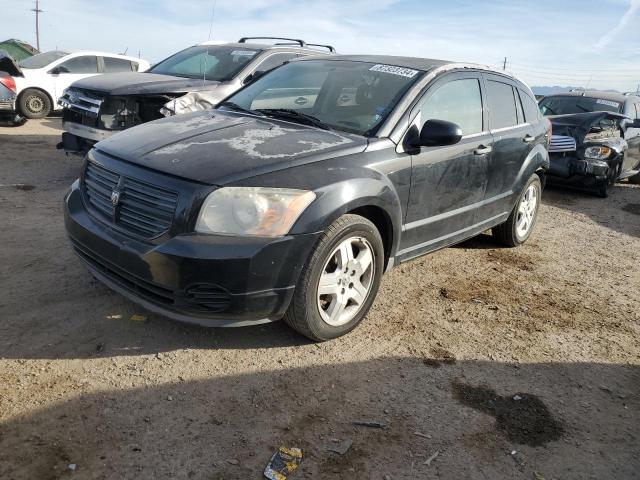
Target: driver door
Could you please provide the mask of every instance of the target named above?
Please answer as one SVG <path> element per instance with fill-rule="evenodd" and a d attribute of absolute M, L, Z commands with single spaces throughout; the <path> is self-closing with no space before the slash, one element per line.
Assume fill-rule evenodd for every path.
<path fill-rule="evenodd" d="M 418 111 L 414 125 L 419 131 L 427 120 L 433 119 L 444 120 L 455 123 L 462 128 L 463 137 L 459 143 L 450 146 L 424 147 L 412 154 L 412 175 L 410 196 L 400 255 L 407 259 L 467 238 L 477 228 L 478 212 L 483 200 L 487 183 L 487 157 L 491 152 L 493 140 L 489 132 L 483 104 L 483 86 L 480 73 L 468 72 L 448 75 L 430 87 L 416 107 Z"/>
<path fill-rule="evenodd" d="M 83 55 L 71 58 L 62 62 L 55 66 L 52 70 L 57 70 L 58 73 L 50 73 L 53 80 L 56 99 L 60 97 L 63 91 L 76 81 L 88 77 L 99 74 L 98 65 L 98 58 L 94 55 Z"/>

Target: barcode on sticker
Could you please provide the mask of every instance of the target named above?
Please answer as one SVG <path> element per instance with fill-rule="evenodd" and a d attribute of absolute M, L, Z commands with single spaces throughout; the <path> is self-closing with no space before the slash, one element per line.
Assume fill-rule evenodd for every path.
<path fill-rule="evenodd" d="M 620 104 L 617 102 L 602 99 L 598 99 L 597 98 L 596 103 L 599 104 L 610 106 L 615 108 L 619 108 Z"/>
<path fill-rule="evenodd" d="M 395 66 L 381 64 L 377 64 L 370 68 L 370 71 L 387 73 L 402 76 L 409 78 L 413 78 L 418 72 L 417 70 Z"/>

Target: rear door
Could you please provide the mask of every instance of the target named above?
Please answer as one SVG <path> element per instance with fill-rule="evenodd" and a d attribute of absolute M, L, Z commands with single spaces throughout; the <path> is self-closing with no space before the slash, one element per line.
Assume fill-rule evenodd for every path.
<path fill-rule="evenodd" d="M 413 111 L 414 124 L 419 131 L 427 120 L 433 119 L 444 120 L 456 123 L 462 128 L 463 138 L 458 144 L 441 147 L 423 147 L 412 155 L 412 175 L 410 197 L 405 222 L 400 256 L 408 258 L 427 252 L 469 236 L 469 232 L 474 229 L 477 219 L 477 209 L 482 200 L 486 184 L 487 155 L 491 148 L 492 138 L 487 128 L 483 107 L 481 74 L 473 72 L 449 74 L 429 87 Z"/>
<path fill-rule="evenodd" d="M 484 220 L 495 218 L 510 212 L 515 196 L 519 193 L 516 185 L 522 166 L 530 151 L 537 142 L 544 141 L 538 128 L 540 120 L 537 108 L 531 105 L 532 101 L 524 91 L 520 91 L 510 79 L 498 75 L 484 74 L 487 96 L 487 104 L 489 112 L 489 126 L 493 139 L 493 149 L 488 158 L 487 187 L 484 196 L 484 204 L 480 210 L 480 218 Z M 526 119 L 520 96 L 525 95 L 526 108 L 530 118 Z"/>
<path fill-rule="evenodd" d="M 59 73 L 55 74 L 49 74 L 54 78 L 55 98 L 53 102 L 57 104 L 57 99 L 61 96 L 63 91 L 71 85 L 75 81 L 95 75 L 99 74 L 98 65 L 98 57 L 94 55 L 82 55 L 73 57 L 58 64 L 54 67 L 58 69 Z"/>

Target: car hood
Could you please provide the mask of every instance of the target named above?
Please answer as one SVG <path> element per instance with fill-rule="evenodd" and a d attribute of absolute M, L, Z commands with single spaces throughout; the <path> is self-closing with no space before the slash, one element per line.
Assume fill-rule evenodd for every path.
<path fill-rule="evenodd" d="M 217 86 L 220 82 L 172 76 L 160 74 L 141 72 L 124 72 L 105 75 L 98 75 L 75 81 L 72 86 L 76 88 L 97 91 L 114 95 L 158 94 L 186 92 L 204 88 L 208 90 Z"/>
<path fill-rule="evenodd" d="M 0 71 L 5 72 L 11 76 L 18 77 L 22 77 L 23 73 L 12 57 L 4 50 L 0 50 Z"/>
<path fill-rule="evenodd" d="M 546 117 L 551 121 L 553 128 L 553 135 L 569 136 L 574 138 L 579 145 L 585 142 L 585 138 L 592 130 L 596 126 L 604 119 L 613 120 L 618 125 L 620 121 L 627 118 L 623 115 L 609 112 L 586 112 L 584 113 L 550 116 Z"/>
<path fill-rule="evenodd" d="M 216 110 L 171 117 L 140 125 L 124 131 L 96 144 L 97 150 L 135 164 L 175 176 L 212 185 L 220 185 L 250 177 L 303 164 L 360 152 L 366 148 L 368 142 L 365 137 L 260 117 L 249 116 Z"/>

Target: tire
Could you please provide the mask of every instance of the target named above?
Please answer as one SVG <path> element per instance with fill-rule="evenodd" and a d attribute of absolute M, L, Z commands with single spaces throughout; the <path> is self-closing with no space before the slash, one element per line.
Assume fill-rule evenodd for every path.
<path fill-rule="evenodd" d="M 44 118 L 50 114 L 52 106 L 49 96 L 43 91 L 36 89 L 26 89 L 20 96 L 18 103 L 20 113 L 29 119 L 39 119 Z"/>
<path fill-rule="evenodd" d="M 640 184 L 640 173 L 638 173 L 628 178 L 628 182 L 634 184 Z"/>
<path fill-rule="evenodd" d="M 501 243 L 510 247 L 516 247 L 526 242 L 531 235 L 536 223 L 541 200 L 542 188 L 540 179 L 537 174 L 533 174 L 526 183 L 511 213 L 506 222 L 497 226 L 492 228 L 492 235 Z M 531 204 L 531 195 L 535 192 L 535 203 L 530 207 L 526 206 Z M 526 228 L 524 228 L 523 220 L 523 215 L 527 215 Z M 521 211 L 521 208 L 526 209 L 528 213 Z"/>
<path fill-rule="evenodd" d="M 303 335 L 315 341 L 325 341 L 339 337 L 354 329 L 362 320 L 368 312 L 378 291 L 384 268 L 384 246 L 379 232 L 373 223 L 362 216 L 348 214 L 340 217 L 326 229 L 320 238 L 302 271 L 294 292 L 293 298 L 284 318 L 288 325 Z M 321 278 L 325 283 L 324 291 L 332 292 L 325 295 L 319 292 Z M 343 263 L 344 258 L 350 259 Z M 371 254 L 370 260 L 367 251 Z"/>

